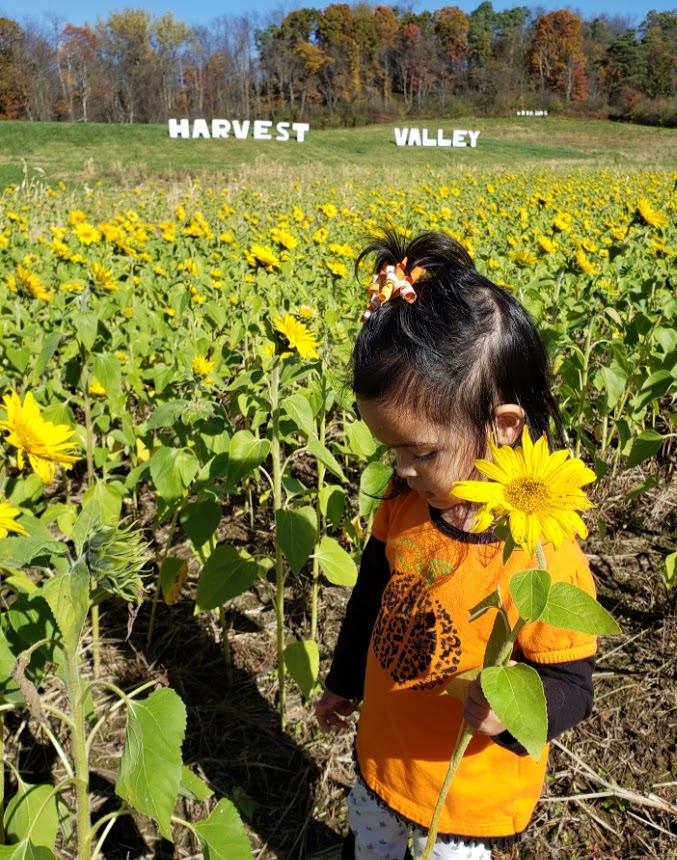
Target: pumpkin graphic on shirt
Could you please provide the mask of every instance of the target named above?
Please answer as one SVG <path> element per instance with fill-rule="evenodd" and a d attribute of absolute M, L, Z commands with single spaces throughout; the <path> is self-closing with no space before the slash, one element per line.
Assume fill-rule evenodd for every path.
<path fill-rule="evenodd" d="M 434 593 L 434 585 L 454 574 L 452 562 L 433 559 L 426 561 L 417 546 L 410 541 L 401 540 L 396 547 L 396 564 L 383 596 L 372 639 L 372 647 L 381 667 L 389 672 L 394 681 L 411 689 L 431 689 L 454 674 L 460 662 L 461 642 L 452 617 Z"/>

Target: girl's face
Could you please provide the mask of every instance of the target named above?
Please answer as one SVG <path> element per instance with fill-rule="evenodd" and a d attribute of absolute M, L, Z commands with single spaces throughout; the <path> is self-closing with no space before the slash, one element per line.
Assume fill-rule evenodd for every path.
<path fill-rule="evenodd" d="M 370 399 L 359 399 L 358 404 L 359 414 L 375 437 L 394 452 L 396 460 L 395 469 L 398 476 L 433 507 L 445 511 L 461 502 L 450 495 L 450 488 L 455 481 L 473 478 L 473 462 L 478 457 L 467 434 L 432 423 L 423 415 L 396 404 Z"/>

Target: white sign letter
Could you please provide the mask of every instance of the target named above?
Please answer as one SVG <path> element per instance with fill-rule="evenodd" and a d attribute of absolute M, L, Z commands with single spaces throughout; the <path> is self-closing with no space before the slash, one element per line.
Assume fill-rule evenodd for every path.
<path fill-rule="evenodd" d="M 186 138 L 190 137 L 190 119 L 183 119 L 179 120 L 170 118 L 168 121 L 169 138 L 186 137 Z"/>
<path fill-rule="evenodd" d="M 293 123 L 291 127 L 296 133 L 297 142 L 301 143 L 304 142 L 305 133 L 310 130 L 310 125 L 307 123 Z"/>
<path fill-rule="evenodd" d="M 200 137 L 209 139 L 210 135 L 209 128 L 205 119 L 195 119 L 193 126 L 192 138 L 198 138 Z"/>
<path fill-rule="evenodd" d="M 451 147 L 451 139 L 445 138 L 443 129 L 438 129 L 437 138 L 437 145 L 440 147 Z"/>
<path fill-rule="evenodd" d="M 477 130 L 478 131 L 468 131 L 468 135 L 470 140 L 470 146 L 474 148 L 476 147 L 478 138 L 481 131 Z"/>
<path fill-rule="evenodd" d="M 236 139 L 246 139 L 249 132 L 250 120 L 243 121 L 241 124 L 238 120 L 233 120 L 232 125 L 234 133 Z"/>
<path fill-rule="evenodd" d="M 230 129 L 230 123 L 228 120 L 220 119 L 212 119 L 211 132 L 212 138 L 228 138 Z"/>
<path fill-rule="evenodd" d="M 423 130 L 423 146 L 437 146 L 437 141 L 436 137 L 434 138 L 429 138 L 428 130 L 427 128 Z"/>
<path fill-rule="evenodd" d="M 421 133 L 420 129 L 416 128 L 411 128 L 409 133 L 408 146 L 415 146 L 413 145 L 421 146 Z"/>
<path fill-rule="evenodd" d="M 408 135 L 409 129 L 407 128 L 400 129 L 395 127 L 394 132 L 396 145 L 401 147 L 407 144 Z"/>
<path fill-rule="evenodd" d="M 254 122 L 254 128 L 253 135 L 254 139 L 263 140 L 271 140 L 271 136 L 269 130 L 272 126 L 272 121 L 264 121 L 258 120 Z"/>

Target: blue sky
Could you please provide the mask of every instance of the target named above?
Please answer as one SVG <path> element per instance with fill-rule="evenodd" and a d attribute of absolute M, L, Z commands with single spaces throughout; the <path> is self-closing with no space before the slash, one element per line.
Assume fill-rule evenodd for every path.
<path fill-rule="evenodd" d="M 29 19 L 46 25 L 55 15 L 60 22 L 79 25 L 96 23 L 98 18 L 106 18 L 109 13 L 127 8 L 143 8 L 156 17 L 171 11 L 176 18 L 193 25 L 204 25 L 218 17 L 248 15 L 259 25 L 280 21 L 284 14 L 294 9 L 308 7 L 323 8 L 328 4 L 327 0 L 303 2 L 299 0 L 250 0 L 242 4 L 220 0 L 201 0 L 197 3 L 190 0 L 19 0 L 0 0 L 0 14 L 25 24 Z M 544 0 L 532 3 L 527 0 L 492 0 L 495 11 L 524 5 L 546 12 L 567 8 L 588 20 L 598 15 L 626 18 L 631 27 L 639 25 L 648 11 L 677 11 L 677 0 L 589 0 L 579 4 L 558 0 Z M 405 0 L 398 3 L 380 0 L 385 5 L 397 5 L 401 8 L 411 7 L 415 12 L 456 5 L 468 13 L 476 9 L 482 0 Z"/>

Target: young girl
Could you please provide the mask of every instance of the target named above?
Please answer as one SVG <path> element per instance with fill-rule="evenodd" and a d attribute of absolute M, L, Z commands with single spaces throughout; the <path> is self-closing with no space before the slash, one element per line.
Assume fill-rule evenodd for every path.
<path fill-rule="evenodd" d="M 469 623 L 469 610 L 499 586 L 508 609 L 511 574 L 536 564 L 522 551 L 515 552 L 504 566 L 503 546 L 491 532 L 472 534 L 473 506 L 449 496 L 453 481 L 479 478 L 473 460 L 486 457 L 490 432 L 498 444 L 515 445 L 526 422 L 532 439 L 559 437 L 559 412 L 549 386 L 546 353 L 531 320 L 513 296 L 479 274 L 464 247 L 443 234 L 427 233 L 408 242 L 387 231 L 359 256 L 375 255 L 373 292 L 352 357 L 353 385 L 359 413 L 376 438 L 395 453 L 395 478 L 378 509 L 339 637 L 324 693 L 314 706 L 321 729 L 346 728 L 346 719 L 362 701 L 355 746 L 358 778 L 347 802 L 351 835 L 344 845 L 344 860 L 404 860 L 411 838 L 415 856 L 420 856 L 462 717 L 476 730 L 452 784 L 441 819 L 433 857 L 437 860 L 489 860 L 492 847 L 504 847 L 515 841 L 526 827 L 542 789 L 548 750 L 536 764 L 491 711 L 478 683 L 473 681 L 465 705 L 444 692 L 453 675 L 481 665 L 495 612 Z M 542 679 L 546 695 L 549 740 L 584 719 L 591 711 L 595 637 L 550 628 L 538 622 L 522 628 L 512 658 L 533 665 Z M 595 593 L 585 556 L 575 543 L 565 543 L 558 549 L 543 547 L 553 581 L 564 580 Z"/>

